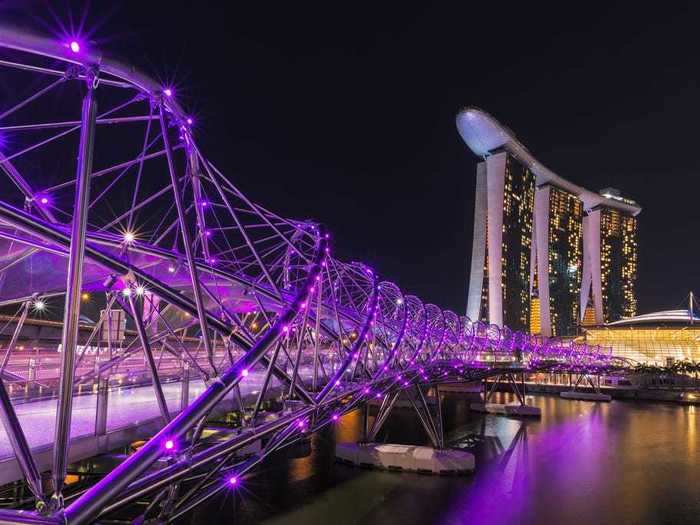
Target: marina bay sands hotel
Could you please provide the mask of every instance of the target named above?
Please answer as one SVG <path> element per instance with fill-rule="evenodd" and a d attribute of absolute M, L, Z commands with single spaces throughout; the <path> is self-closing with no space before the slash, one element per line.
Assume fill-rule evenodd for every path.
<path fill-rule="evenodd" d="M 621 196 L 620 191 L 610 188 L 594 193 L 557 175 L 538 162 L 512 132 L 485 112 L 475 108 L 467 108 L 457 115 L 457 126 L 460 134 L 473 153 L 484 159 L 477 164 L 473 244 L 468 296 L 467 315 L 472 319 L 480 319 L 497 325 L 549 336 L 575 335 L 579 325 L 600 325 L 636 315 L 637 305 L 635 290 L 638 258 L 637 217 L 641 209 L 635 202 Z"/>

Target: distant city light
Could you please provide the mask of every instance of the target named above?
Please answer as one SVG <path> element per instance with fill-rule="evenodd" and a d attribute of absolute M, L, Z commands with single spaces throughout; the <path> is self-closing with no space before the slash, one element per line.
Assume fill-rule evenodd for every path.
<path fill-rule="evenodd" d="M 131 289 L 127 287 L 125 287 L 122 291 L 122 295 L 126 297 L 129 297 L 131 294 Z"/>
<path fill-rule="evenodd" d="M 40 199 L 40 203 L 45 205 L 48 204 L 49 201 L 47 197 L 41 197 Z"/>
<path fill-rule="evenodd" d="M 123 234 L 123 239 L 125 243 L 129 244 L 133 242 L 134 242 L 135 238 L 136 238 L 134 233 L 130 231 L 128 231 Z"/>
<path fill-rule="evenodd" d="M 243 377 L 247 377 L 249 374 L 249 373 L 248 369 L 243 369 L 241 372 L 241 376 Z"/>
<path fill-rule="evenodd" d="M 74 40 L 69 43 L 70 50 L 75 53 L 81 52 L 80 51 L 81 47 L 80 46 L 79 42 L 78 42 Z"/>
<path fill-rule="evenodd" d="M 164 446 L 166 450 L 172 450 L 174 449 L 175 445 L 174 441 L 171 439 L 165 441 Z"/>
<path fill-rule="evenodd" d="M 163 91 L 163 92 L 167 97 L 171 97 L 173 93 L 172 89 L 170 88 L 165 88 Z"/>
<path fill-rule="evenodd" d="M 90 294 L 87 292 L 83 292 L 81 295 L 81 300 L 85 302 L 89 301 L 90 299 Z"/>
<path fill-rule="evenodd" d="M 172 273 L 176 272 L 174 271 L 176 270 L 174 266 L 170 265 L 169 267 L 168 265 L 168 272 Z"/>
<path fill-rule="evenodd" d="M 40 312 L 46 309 L 46 304 L 43 300 L 39 299 L 35 301 L 34 300 L 33 306 L 32 304 L 34 310 Z"/>
<path fill-rule="evenodd" d="M 231 486 L 237 486 L 239 481 L 237 477 L 235 476 L 231 476 L 228 481 Z"/>
<path fill-rule="evenodd" d="M 193 120 L 191 117 L 188 117 L 186 120 L 186 121 L 188 125 L 192 125 L 194 121 Z"/>
<path fill-rule="evenodd" d="M 140 285 L 135 288 L 136 295 L 139 296 L 139 297 L 144 295 L 145 293 L 145 287 L 141 285 Z"/>
<path fill-rule="evenodd" d="M 396 303 L 397 305 L 401 305 L 403 304 L 403 300 L 402 298 L 398 298 L 397 300 L 396 298 Z"/>

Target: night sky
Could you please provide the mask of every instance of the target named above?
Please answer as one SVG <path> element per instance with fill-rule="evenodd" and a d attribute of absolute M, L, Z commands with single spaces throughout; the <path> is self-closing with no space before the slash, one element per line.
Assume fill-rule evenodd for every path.
<path fill-rule="evenodd" d="M 176 81 L 177 95 L 196 117 L 198 139 L 206 155 L 254 200 L 285 216 L 320 220 L 334 232 L 336 253 L 347 259 L 365 261 L 410 293 L 463 314 L 473 225 L 474 176 L 477 159 L 459 138 L 455 125 L 456 111 L 467 105 L 479 106 L 508 126 L 540 161 L 562 176 L 595 191 L 613 185 L 641 204 L 639 302 L 641 312 L 678 306 L 698 279 L 700 250 L 695 240 L 700 210 L 697 193 L 700 102 L 697 28 L 700 8 L 668 1 L 645 10 L 640 2 L 594 8 L 591 3 L 539 6 L 537 2 L 462 2 L 459 9 L 401 3 L 391 7 L 343 1 L 305 8 L 302 2 L 226 2 L 128 1 L 93 2 L 88 5 L 0 0 L 0 14 L 45 31 L 78 22 L 82 14 L 97 46 L 123 57 L 159 79 Z"/>

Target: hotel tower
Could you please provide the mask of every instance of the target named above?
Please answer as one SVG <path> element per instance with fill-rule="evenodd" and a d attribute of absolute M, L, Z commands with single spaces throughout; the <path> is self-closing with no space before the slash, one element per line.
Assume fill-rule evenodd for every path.
<path fill-rule="evenodd" d="M 618 190 L 608 188 L 597 193 L 582 188 L 557 175 L 539 163 L 508 129 L 486 113 L 476 108 L 467 108 L 457 115 L 457 126 L 460 134 L 471 150 L 483 160 L 477 164 L 473 246 L 468 291 L 467 315 L 472 319 L 479 319 L 498 325 L 548 336 L 574 335 L 581 324 L 603 324 L 636 314 L 637 240 L 637 216 L 642 209 L 633 201 L 622 197 Z"/>

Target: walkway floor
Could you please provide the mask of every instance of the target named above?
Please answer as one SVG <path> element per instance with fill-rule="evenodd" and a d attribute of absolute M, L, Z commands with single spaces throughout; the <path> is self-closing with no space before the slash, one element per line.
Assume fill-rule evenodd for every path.
<path fill-rule="evenodd" d="M 153 388 L 149 385 L 130 388 L 123 388 L 110 391 L 107 418 L 107 432 L 133 426 L 158 417 L 159 411 Z M 30 446 L 36 448 L 49 446 L 54 440 L 57 399 L 50 399 L 23 403 L 15 405 L 15 409 Z M 72 410 L 71 439 L 94 434 L 95 427 L 97 394 L 88 394 L 74 397 Z M 264 371 L 252 371 L 241 385 L 241 395 L 256 395 L 263 384 Z M 181 385 L 179 381 L 162 385 L 169 409 L 173 413 L 179 411 Z M 0 424 L 0 460 L 14 455 L 13 451 L 4 427 Z M 202 380 L 190 380 L 190 401 L 205 389 Z M 305 376 L 310 370 L 303 370 Z M 273 378 L 271 386 L 276 383 Z"/>

